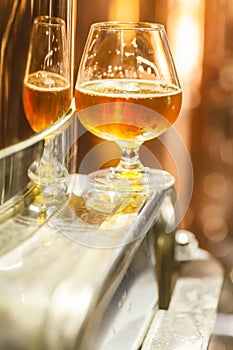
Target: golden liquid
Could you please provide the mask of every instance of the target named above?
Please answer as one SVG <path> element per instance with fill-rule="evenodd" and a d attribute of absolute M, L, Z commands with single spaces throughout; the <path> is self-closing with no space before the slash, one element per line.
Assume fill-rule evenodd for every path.
<path fill-rule="evenodd" d="M 181 89 L 174 85 L 169 85 L 152 81 L 118 79 L 106 80 L 89 82 L 75 89 L 75 100 L 79 118 L 84 127 L 95 135 L 108 140 L 128 140 L 142 142 L 156 137 L 168 129 L 168 128 L 177 118 L 180 111 L 182 99 Z"/>
<path fill-rule="evenodd" d="M 23 98 L 25 114 L 33 130 L 37 132 L 41 131 L 55 122 L 67 112 L 70 106 L 71 100 L 71 90 L 69 82 L 61 76 L 57 74 L 44 71 L 39 71 L 30 75 L 29 74 L 27 81 L 24 81 Z"/>

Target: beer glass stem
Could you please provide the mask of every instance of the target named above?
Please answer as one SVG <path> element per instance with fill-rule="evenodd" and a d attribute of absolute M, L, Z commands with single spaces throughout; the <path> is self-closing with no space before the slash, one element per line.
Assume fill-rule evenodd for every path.
<path fill-rule="evenodd" d="M 44 142 L 44 147 L 43 154 L 41 160 L 41 165 L 46 168 L 44 170 L 48 169 L 53 170 L 54 167 L 52 166 L 54 162 L 54 137 L 52 136 L 50 136 L 46 138 Z M 50 175 L 51 174 L 47 174 L 46 178 L 48 177 L 49 179 Z"/>
<path fill-rule="evenodd" d="M 135 142 L 131 143 L 126 143 L 118 141 L 119 142 L 117 142 L 121 149 L 122 153 L 122 155 L 120 161 L 118 165 L 114 170 L 114 174 L 119 175 L 119 176 L 124 178 L 124 175 L 129 181 L 132 176 L 135 180 L 136 177 L 140 177 L 143 173 L 144 167 L 140 160 L 139 156 L 139 152 L 140 144 L 135 144 Z"/>
<path fill-rule="evenodd" d="M 45 139 L 44 144 L 44 148 L 42 157 L 39 162 L 34 162 L 30 168 L 28 172 L 29 177 L 34 183 L 39 184 L 44 187 L 51 185 L 60 185 L 66 183 L 68 177 L 68 173 L 67 169 L 63 165 L 63 164 L 58 161 L 57 147 L 56 142 L 57 144 L 57 139 L 55 135 L 50 135 Z"/>

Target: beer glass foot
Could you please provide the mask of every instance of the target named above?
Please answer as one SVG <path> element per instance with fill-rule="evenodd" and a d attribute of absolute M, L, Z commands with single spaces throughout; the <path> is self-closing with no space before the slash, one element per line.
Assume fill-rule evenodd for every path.
<path fill-rule="evenodd" d="M 141 173 L 134 177 L 125 176 L 121 173 L 117 173 L 117 171 L 113 168 L 99 170 L 88 175 L 91 186 L 99 190 L 106 190 L 118 192 L 143 192 L 160 191 L 165 190 L 169 188 L 174 185 L 175 181 L 174 177 L 168 172 L 163 170 L 145 167 Z"/>

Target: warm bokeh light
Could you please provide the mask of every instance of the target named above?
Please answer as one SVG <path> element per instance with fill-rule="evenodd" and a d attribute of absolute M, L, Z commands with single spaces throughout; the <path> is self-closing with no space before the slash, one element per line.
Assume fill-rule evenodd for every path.
<path fill-rule="evenodd" d="M 199 30 L 199 23 L 189 15 L 185 14 L 181 19 L 179 25 L 177 29 L 177 37 L 176 50 L 175 54 L 177 59 L 178 69 L 180 65 L 180 75 L 185 78 L 194 73 L 199 67 L 200 60 L 199 59 L 200 53 Z M 179 40 L 180 37 L 183 40 Z"/>
<path fill-rule="evenodd" d="M 109 20 L 112 21 L 138 21 L 139 17 L 140 0 L 127 0 L 129 1 L 121 0 L 112 0 L 109 7 Z"/>
<path fill-rule="evenodd" d="M 183 143 L 185 147 L 180 150 L 175 139 L 172 134 L 168 132 L 164 136 L 168 149 L 179 155 L 179 164 L 176 162 L 177 169 L 170 167 L 168 169 L 171 173 L 176 174 L 176 188 L 178 193 L 180 209 L 183 214 L 187 209 L 187 203 L 190 197 L 190 192 L 192 192 L 192 176 L 188 168 L 189 161 L 186 154 L 191 151 L 192 135 L 191 122 L 193 109 L 200 103 L 201 99 L 200 88 L 202 76 L 204 33 L 204 5 L 202 0 L 168 0 L 167 17 L 165 25 L 178 74 L 181 84 L 183 97 L 181 113 L 175 124 L 176 131 Z M 167 166 L 169 156 L 165 154 L 164 158 Z M 190 221 L 193 215 L 189 216 Z"/>
<path fill-rule="evenodd" d="M 218 198 L 225 195 L 225 194 L 227 190 L 227 180 L 222 174 L 213 172 L 206 175 L 203 181 L 203 187 L 204 193 L 210 198 L 214 198 L 212 199 Z"/>
<path fill-rule="evenodd" d="M 184 102 L 183 106 L 188 109 L 193 108 L 199 103 L 200 99 L 198 90 L 202 75 L 203 42 L 204 32 L 204 2 L 201 0 L 179 0 L 169 2 L 169 12 L 167 24 L 167 29 L 172 48 L 173 48 L 173 53 L 176 63 L 176 65 L 181 82 L 183 86 L 184 96 Z"/>

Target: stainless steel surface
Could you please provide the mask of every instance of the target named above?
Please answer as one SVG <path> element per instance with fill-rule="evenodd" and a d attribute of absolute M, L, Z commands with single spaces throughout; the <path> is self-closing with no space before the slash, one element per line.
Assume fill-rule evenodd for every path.
<path fill-rule="evenodd" d="M 0 39 L 1 43 L 0 60 L 0 203 L 2 204 L 18 193 L 27 183 L 27 174 L 26 170 L 32 160 L 40 157 L 42 149 L 42 144 L 38 142 L 38 134 L 34 141 L 29 139 L 35 135 L 28 123 L 24 114 L 22 99 L 22 86 L 28 48 L 31 25 L 34 17 L 40 15 L 52 15 L 62 17 L 66 23 L 72 74 L 71 75 L 73 80 L 73 62 L 74 20 L 76 14 L 73 7 L 73 0 L 66 0 L 62 1 L 52 0 L 34 0 L 30 1 L 22 0 L 4 0 L 0 2 Z M 23 149 L 29 148 L 27 151 L 19 152 L 20 147 Z M 29 144 L 22 145 L 22 141 L 29 141 Z M 29 147 L 31 143 L 35 143 L 33 147 Z M 44 135 L 39 135 L 41 141 Z"/>
<path fill-rule="evenodd" d="M 179 264 L 178 275 L 173 292 L 164 290 L 169 286 L 162 279 L 158 279 L 158 270 L 162 269 L 159 275 L 168 273 L 168 278 L 172 278 L 173 269 L 170 262 L 166 265 L 164 256 L 162 262 L 156 255 L 155 242 L 166 234 L 166 246 L 159 246 L 169 256 L 173 256 L 174 238 L 174 231 L 165 230 L 172 221 L 176 220 L 174 209 L 172 205 L 172 191 L 151 194 L 136 206 L 131 194 L 120 208 L 108 213 L 97 212 L 85 207 L 85 200 L 82 196 L 88 185 L 87 176 L 74 174 L 71 178 L 69 193 L 61 207 L 54 213 L 49 214 L 41 223 L 28 220 L 21 212 L 15 212 L 0 224 L 0 285 L 1 289 L 0 304 L 0 349 L 50 349 L 62 350 L 67 349 L 138 350 L 142 344 L 142 350 L 158 348 L 162 350 L 174 349 L 181 350 L 188 348 L 198 350 L 206 349 L 214 324 L 219 296 L 223 279 L 223 270 L 220 264 L 207 253 L 196 247 L 188 253 L 183 251 L 183 256 L 179 253 Z M 163 292 L 169 294 L 170 302 L 167 310 L 159 309 L 159 292 L 158 283 L 163 283 Z"/>
<path fill-rule="evenodd" d="M 34 17 L 42 14 L 58 16 L 63 18 L 67 25 L 67 31 L 72 73 L 71 76 L 73 81 L 73 30 L 75 13 L 73 10 L 73 0 L 56 1 L 48 0 L 36 0 L 30 1 L 20 0 L 0 1 L 0 39 L 1 43 L 0 60 L 0 164 L 0 202 L 1 204 L 10 199 L 12 196 L 17 194 L 27 182 L 26 170 L 29 165 L 31 160 L 40 157 L 42 145 L 38 142 L 38 138 L 33 143 L 35 145 L 23 153 L 20 154 L 18 147 L 20 142 L 27 140 L 34 135 L 25 117 L 22 102 L 22 89 L 23 79 L 26 62 L 31 24 Z M 43 134 L 39 137 L 42 141 Z M 24 144 L 23 148 L 28 147 Z M 11 148 L 15 145 L 15 149 Z"/>
<path fill-rule="evenodd" d="M 27 186 L 29 180 L 27 174 L 28 166 L 36 159 L 40 159 L 43 148 L 43 138 L 50 133 L 55 132 L 57 133 L 56 140 L 57 138 L 57 152 L 59 155 L 59 160 L 64 163 L 69 170 L 71 170 L 74 159 L 74 146 L 77 140 L 75 138 L 77 126 L 77 119 L 71 108 L 66 116 L 48 129 L 29 139 L 8 147 L 4 149 L 0 150 L 0 221 L 3 214 L 9 206 L 14 206 L 17 199 L 17 197 L 21 198 L 23 192 Z"/>
<path fill-rule="evenodd" d="M 94 313 L 91 318 L 91 327 L 89 326 L 84 336 L 84 341 L 81 347 L 77 346 L 78 349 L 115 350 L 123 349 L 124 350 L 135 350 L 139 349 L 149 326 L 154 313 L 158 310 L 158 293 L 157 280 L 155 272 L 155 267 L 156 261 L 153 246 L 153 238 L 150 233 L 143 241 L 136 253 L 119 286 L 110 301 L 102 317 L 98 313 Z M 100 320 L 101 319 L 100 325 L 96 327 Z M 90 342 L 90 334 L 93 339 Z"/>
<path fill-rule="evenodd" d="M 28 1 L 22 0 L 15 0 L 13 1 L 1 1 L 0 6 L 1 25 L 0 28 L 1 50 L 0 59 L 0 128 L 1 132 L 0 143 L 0 148 L 4 148 L 25 139 L 33 134 L 25 118 L 22 103 L 22 86 L 28 48 L 31 25 L 34 17 L 40 15 L 51 15 L 61 17 L 66 21 L 67 27 L 67 34 L 69 46 L 69 53 L 72 60 L 73 52 L 73 18 L 74 14 L 73 9 L 73 1 L 69 0 L 59 1 L 47 0 L 43 1 L 39 0 Z"/>
<path fill-rule="evenodd" d="M 122 225 L 116 231 L 119 243 L 118 247 L 100 248 L 93 246 L 85 246 L 76 241 L 69 239 L 66 233 L 66 221 L 64 221 L 64 234 L 60 221 L 57 228 L 57 217 L 52 215 L 41 225 L 33 225 L 22 220 L 22 214 L 6 220 L 0 227 L 1 244 L 0 273 L 1 296 L 0 301 L 0 347 L 6 349 L 27 349 L 33 345 L 37 349 L 92 349 L 94 344 L 99 344 L 100 349 L 108 349 L 111 343 L 117 348 L 121 332 L 127 332 L 131 329 L 132 335 L 125 349 L 136 349 L 143 337 L 151 317 L 157 306 L 158 297 L 155 270 L 155 258 L 151 235 L 142 243 L 144 236 L 156 219 L 161 202 L 153 196 L 146 201 L 142 212 L 138 216 L 138 220 L 133 216 L 118 214 Z M 116 228 L 111 226 L 112 213 L 105 218 L 104 222 L 108 223 L 107 228 L 100 230 L 98 225 L 88 222 L 84 231 L 82 220 L 77 220 L 73 230 L 80 231 L 85 235 L 93 231 L 101 240 L 101 236 Z M 71 182 L 71 188 L 76 197 L 80 190 L 80 178 L 74 175 L 75 180 Z M 136 233 L 141 230 L 139 238 L 132 240 L 132 232 Z M 143 302 L 145 307 L 141 309 L 142 302 L 138 305 L 139 295 L 144 298 Z M 127 242 L 126 236 L 130 234 L 130 244 L 120 244 Z M 138 257 L 131 263 L 137 252 Z M 103 324 L 99 323 L 103 316 Z M 142 286 L 147 289 L 141 291 Z M 107 312 L 109 305 L 111 310 Z M 118 308 L 119 314 L 115 312 Z"/>
<path fill-rule="evenodd" d="M 194 249 L 193 235 L 186 231 L 191 241 L 185 244 L 192 244 L 192 249 L 187 248 L 181 255 L 180 246 L 177 246 L 179 261 L 180 259 L 179 273 L 171 299 L 168 310 L 160 310 L 156 313 L 150 329 L 146 337 L 141 350 L 149 350 L 153 349 L 168 350 L 172 349 L 177 350 L 206 350 L 208 346 L 215 324 L 219 300 L 224 278 L 224 270 L 222 265 L 208 253 L 198 248 L 196 244 Z M 178 231 L 178 234 L 184 235 L 184 231 Z"/>

